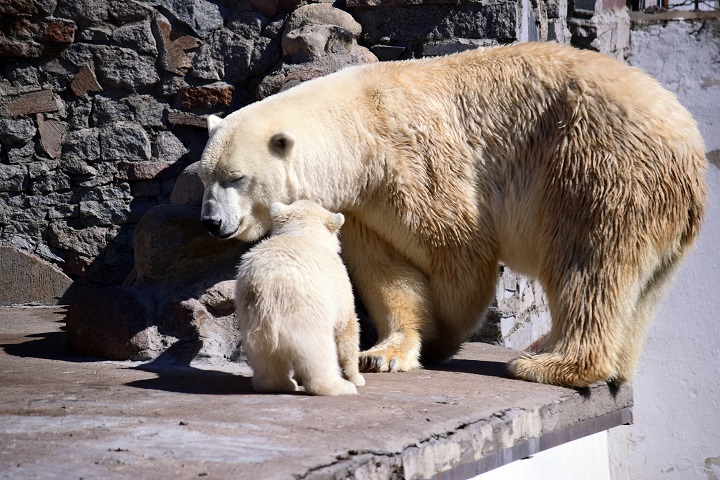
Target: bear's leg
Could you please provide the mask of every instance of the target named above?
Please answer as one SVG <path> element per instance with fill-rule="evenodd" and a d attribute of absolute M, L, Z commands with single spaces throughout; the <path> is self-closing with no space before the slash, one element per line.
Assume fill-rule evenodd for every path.
<path fill-rule="evenodd" d="M 453 276 L 442 277 L 438 275 L 432 282 L 433 298 L 444 300 L 435 302 L 435 314 L 434 318 L 436 331 L 434 335 L 423 335 L 421 356 L 423 362 L 435 363 L 444 361 L 456 354 L 462 345 L 480 326 L 484 313 L 495 295 L 498 270 L 498 261 L 494 259 L 468 264 L 467 271 L 460 270 L 466 266 L 464 264 L 453 271 Z"/>
<path fill-rule="evenodd" d="M 252 381 L 254 389 L 258 392 L 293 392 L 298 390 L 298 384 L 290 377 L 290 363 L 286 357 L 265 351 L 251 345 L 244 345 L 244 349 L 249 362 L 253 369 L 253 374 Z"/>
<path fill-rule="evenodd" d="M 357 390 L 354 384 L 342 378 L 338 362 L 338 354 L 335 342 L 334 333 L 324 330 L 307 331 L 303 338 L 299 338 L 289 347 L 293 354 L 293 364 L 296 373 L 302 380 L 306 393 L 313 395 L 343 395 L 356 394 Z"/>
<path fill-rule="evenodd" d="M 588 265 L 578 269 L 572 269 L 555 282 L 542 282 L 548 298 L 552 319 L 552 328 L 543 353 L 521 357 L 509 363 L 508 368 L 516 377 L 526 380 L 572 387 L 585 387 L 595 382 L 613 379 L 616 375 L 616 366 L 626 328 L 631 319 L 638 292 L 636 270 L 629 268 L 622 274 L 613 269 L 613 263 L 608 261 L 605 268 L 595 269 Z M 602 265 L 601 261 L 594 265 Z"/>
<path fill-rule="evenodd" d="M 339 321 L 336 327 L 335 336 L 339 364 L 345 378 L 357 386 L 361 386 L 365 385 L 365 381 L 359 370 L 359 321 L 354 311 L 344 314 L 344 318 Z"/>
<path fill-rule="evenodd" d="M 360 371 L 408 371 L 419 367 L 421 335 L 432 334 L 433 327 L 429 286 L 424 275 L 392 250 L 390 246 L 351 215 L 347 215 L 342 232 L 342 253 L 355 286 L 378 332 L 379 341 L 374 347 L 360 354 Z"/>
<path fill-rule="evenodd" d="M 616 364 L 616 373 L 613 382 L 620 384 L 625 383 L 633 376 L 640 356 L 647 332 L 653 319 L 657 305 L 669 286 L 680 263 L 681 258 L 679 257 L 671 261 L 662 262 L 656 271 L 651 275 L 649 280 L 641 291 L 635 306 L 633 317 L 627 326 L 621 342 L 620 350 Z"/>

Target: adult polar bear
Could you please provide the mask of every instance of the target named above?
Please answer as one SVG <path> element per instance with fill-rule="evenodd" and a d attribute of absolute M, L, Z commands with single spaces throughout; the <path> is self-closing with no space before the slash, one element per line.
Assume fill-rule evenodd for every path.
<path fill-rule="evenodd" d="M 452 356 L 473 330 L 493 295 L 500 260 L 517 272 L 539 278 L 549 300 L 553 327 L 543 353 L 514 360 L 508 367 L 519 379 L 581 387 L 598 380 L 625 381 L 631 376 L 659 296 L 698 233 L 706 200 L 704 145 L 693 119 L 671 94 L 646 75 L 604 55 L 553 44 L 527 43 L 470 51 L 446 57 L 356 66 L 307 82 L 230 114 L 226 119 L 209 118 L 210 137 L 198 169 L 206 188 L 201 221 L 217 237 L 255 241 L 270 229 L 269 205 L 309 198 L 347 216 L 342 235 L 344 257 L 355 286 L 377 328 L 381 341 L 360 356 L 364 370 L 401 371 L 419 367 L 419 359 L 440 360 Z"/>

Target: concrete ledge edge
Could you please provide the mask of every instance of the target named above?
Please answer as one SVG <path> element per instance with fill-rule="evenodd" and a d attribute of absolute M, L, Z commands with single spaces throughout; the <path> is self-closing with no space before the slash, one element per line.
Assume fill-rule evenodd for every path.
<path fill-rule="evenodd" d="M 620 425 L 633 424 L 632 407 L 627 407 L 616 411 L 556 430 L 543 434 L 539 437 L 533 438 L 502 450 L 490 453 L 476 462 L 472 462 L 457 466 L 439 473 L 432 477 L 433 480 L 464 480 L 482 474 L 510 463 L 514 461 L 524 459 L 541 452 L 575 440 L 601 432 Z"/>

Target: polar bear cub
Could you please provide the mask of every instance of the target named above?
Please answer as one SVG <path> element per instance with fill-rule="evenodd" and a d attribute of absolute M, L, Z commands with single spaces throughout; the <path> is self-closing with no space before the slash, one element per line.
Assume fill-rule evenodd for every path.
<path fill-rule="evenodd" d="M 339 256 L 340 246 L 337 234 L 344 221 L 343 214 L 329 212 L 314 202 L 302 199 L 287 206 L 277 202 L 271 205 L 272 236 L 262 241 L 243 256 L 238 271 L 235 302 L 246 354 L 254 372 L 252 383 L 257 392 L 292 392 L 299 388 L 291 374 L 291 367 L 307 393 L 314 395 L 357 394 L 356 386 L 362 386 L 365 382 L 358 369 L 359 345 L 359 325 L 354 306 L 354 299 L 347 271 Z"/>

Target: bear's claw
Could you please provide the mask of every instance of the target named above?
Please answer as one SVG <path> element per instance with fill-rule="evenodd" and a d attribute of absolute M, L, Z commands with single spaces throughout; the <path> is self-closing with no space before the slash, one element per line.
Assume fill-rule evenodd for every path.
<path fill-rule="evenodd" d="M 383 356 L 370 355 L 366 356 L 360 356 L 360 367 L 361 371 L 383 371 L 383 367 L 385 363 L 385 359 Z"/>
<path fill-rule="evenodd" d="M 360 371 L 365 372 L 392 372 L 407 371 L 420 367 L 419 362 L 410 358 L 406 353 L 400 351 L 394 352 L 390 350 L 400 350 L 389 348 L 381 348 L 379 349 L 373 349 L 360 353 L 359 364 Z"/>

